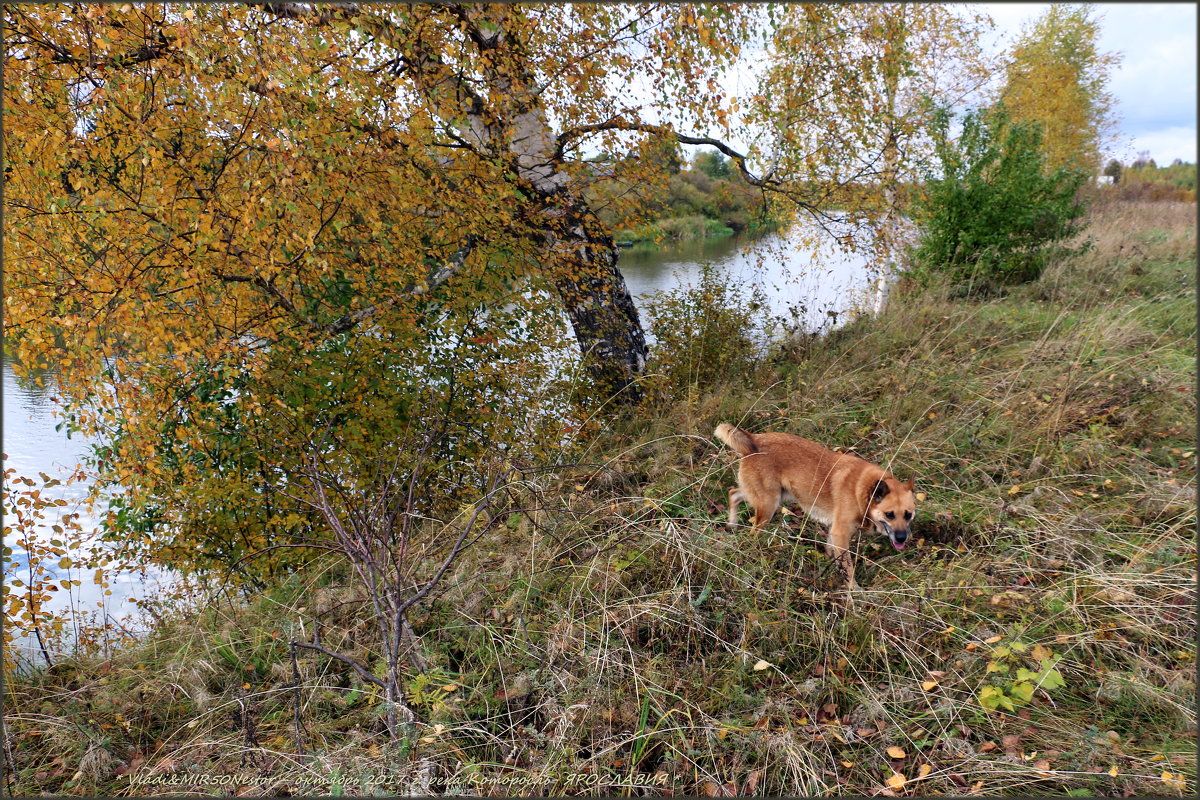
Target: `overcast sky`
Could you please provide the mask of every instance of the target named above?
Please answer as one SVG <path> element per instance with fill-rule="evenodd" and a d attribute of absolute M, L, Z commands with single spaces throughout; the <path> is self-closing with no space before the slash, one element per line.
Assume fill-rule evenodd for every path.
<path fill-rule="evenodd" d="M 1194 164 L 1197 160 L 1197 5 L 1193 3 L 1096 3 L 1102 27 L 1100 49 L 1121 55 L 1121 62 L 1110 74 L 1109 92 L 1115 97 L 1119 141 L 1106 155 L 1128 163 L 1144 150 L 1161 166 L 1178 158 Z M 997 50 L 1008 47 L 1024 25 L 1033 21 L 1050 5 L 1043 3 L 985 3 L 985 8 L 996 23 L 996 41 L 988 43 Z"/>

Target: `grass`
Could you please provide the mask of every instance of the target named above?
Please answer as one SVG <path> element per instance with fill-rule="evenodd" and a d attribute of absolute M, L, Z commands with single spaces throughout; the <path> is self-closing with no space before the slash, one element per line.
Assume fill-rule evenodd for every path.
<path fill-rule="evenodd" d="M 414 619 L 430 668 L 410 678 L 406 700 L 419 719 L 409 737 L 387 741 L 380 698 L 339 662 L 309 653 L 291 661 L 287 640 L 311 637 L 318 618 L 325 646 L 369 661 L 372 645 L 361 594 L 336 562 L 321 564 L 260 596 L 213 595 L 200 612 L 170 612 L 146 640 L 102 658 L 87 653 L 31 676 L 9 676 L 5 741 L 10 793 L 131 795 L 146 792 L 127 777 L 222 776 L 251 794 L 473 791 L 493 795 L 729 794 L 1067 795 L 1190 794 L 1195 791 L 1195 205 L 1113 203 L 1093 211 L 1094 247 L 1001 297 L 973 300 L 899 286 L 880 319 L 862 318 L 822 339 L 798 338 L 721 382 L 668 389 L 635 416 L 607 421 L 572 456 L 582 466 L 544 470 L 523 483 L 508 523 L 466 553 Z M 917 543 L 900 554 L 865 535 L 857 541 L 861 595 L 847 609 L 836 569 L 818 550 L 820 530 L 800 516 L 780 517 L 759 533 L 722 524 L 732 458 L 709 434 L 723 420 L 755 430 L 788 430 L 889 466 L 924 492 L 914 530 Z M 1038 654 L 1053 658 L 1062 684 L 1049 680 L 1010 710 L 989 711 L 979 702 L 983 688 L 1019 694 L 1020 669 L 1039 670 Z M 222 793 L 196 784 L 156 792 Z"/>

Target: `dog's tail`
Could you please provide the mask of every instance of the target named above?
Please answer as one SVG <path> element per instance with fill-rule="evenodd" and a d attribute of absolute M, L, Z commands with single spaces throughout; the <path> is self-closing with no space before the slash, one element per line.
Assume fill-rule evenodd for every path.
<path fill-rule="evenodd" d="M 720 423 L 714 431 L 714 435 L 732 449 L 743 456 L 759 452 L 751 437 L 747 432 L 727 423 Z"/>

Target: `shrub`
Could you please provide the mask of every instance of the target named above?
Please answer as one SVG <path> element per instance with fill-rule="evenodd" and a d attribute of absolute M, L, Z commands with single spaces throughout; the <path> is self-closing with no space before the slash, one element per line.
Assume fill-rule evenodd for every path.
<path fill-rule="evenodd" d="M 1079 232 L 1084 208 L 1079 191 L 1088 178 L 1083 172 L 1046 168 L 1039 124 L 1011 121 L 1001 106 L 967 113 L 958 140 L 949 139 L 950 112 L 941 110 L 934 122 L 934 140 L 941 175 L 928 176 L 925 195 L 917 202 L 914 216 L 921 235 L 911 258 L 918 276 L 944 272 L 956 283 L 967 283 L 969 290 L 1036 280 L 1051 257 L 1067 250 L 1058 244 Z"/>
<path fill-rule="evenodd" d="M 749 367 L 757 357 L 759 349 L 757 337 L 763 330 L 766 318 L 766 298 L 758 287 L 748 290 L 711 265 L 705 264 L 696 284 L 656 293 L 647 303 L 651 332 L 655 340 L 652 350 L 650 368 L 663 376 L 669 388 L 693 385 L 704 386 Z"/>

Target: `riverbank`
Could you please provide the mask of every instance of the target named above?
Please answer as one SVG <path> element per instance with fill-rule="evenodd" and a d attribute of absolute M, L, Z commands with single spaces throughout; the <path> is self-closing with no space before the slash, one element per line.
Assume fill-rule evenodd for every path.
<path fill-rule="evenodd" d="M 953 299 L 948 288 L 897 286 L 882 318 L 862 317 L 824 337 L 801 336 L 734 370 L 707 370 L 703 384 L 661 383 L 651 404 L 626 417 L 598 419 L 565 468 L 547 464 L 521 488 L 517 511 L 464 554 L 412 619 L 428 669 L 409 676 L 404 701 L 416 718 L 408 737 L 390 743 L 381 730 L 382 699 L 345 664 L 313 652 L 291 658 L 289 639 L 308 640 L 319 616 L 324 646 L 375 665 L 363 595 L 331 561 L 249 598 L 222 596 L 201 612 L 168 610 L 147 640 L 103 657 L 81 654 L 31 678 L 9 677 L 10 794 L 143 794 L 130 778 L 254 793 L 362 794 L 374 790 L 496 794 L 639 794 L 647 784 L 682 794 L 1186 794 L 1195 790 L 1195 205 L 1112 203 L 1093 212 L 1094 248 L 1050 268 L 1039 281 L 987 299 Z M 922 491 L 912 546 L 899 553 L 868 536 L 858 541 L 860 597 L 847 609 L 815 523 L 790 515 L 757 532 L 722 525 L 733 469 L 711 429 L 724 420 L 755 431 L 788 430 L 887 464 Z"/>
<path fill-rule="evenodd" d="M 738 231 L 718 220 L 700 215 L 662 218 L 640 226 L 619 230 L 614 237 L 620 247 L 638 252 L 651 252 L 698 240 L 711 239 L 723 239 L 735 236 L 744 237 L 748 241 L 765 234 L 779 231 L 779 225 L 773 221 L 755 222 Z"/>

